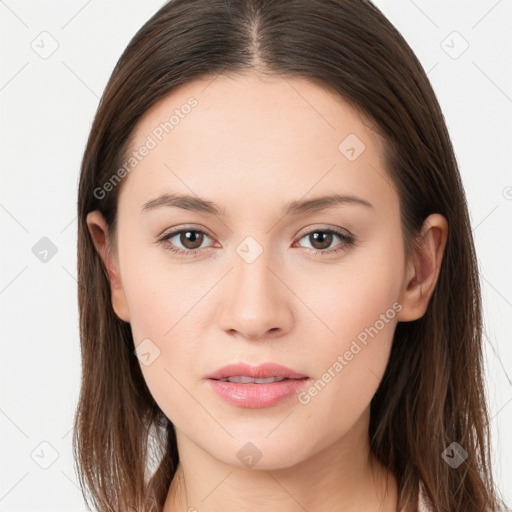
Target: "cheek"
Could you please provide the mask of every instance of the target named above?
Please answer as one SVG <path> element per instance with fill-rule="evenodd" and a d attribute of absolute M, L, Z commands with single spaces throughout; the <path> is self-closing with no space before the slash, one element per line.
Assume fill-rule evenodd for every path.
<path fill-rule="evenodd" d="M 367 408 L 380 383 L 388 361 L 397 320 L 401 305 L 398 301 L 403 266 L 400 256 L 394 248 L 383 244 L 378 250 L 358 254 L 358 261 L 339 267 L 335 276 L 331 272 L 307 283 L 300 292 L 311 309 L 317 313 L 322 322 L 315 318 L 311 320 L 310 329 L 313 333 L 313 322 L 322 333 L 315 348 L 315 380 L 298 399 L 316 420 L 328 424 L 332 434 L 349 428 L 355 418 Z M 335 416 L 336 422 L 328 421 Z"/>
<path fill-rule="evenodd" d="M 388 362 L 395 328 L 397 311 L 401 306 L 396 302 L 392 306 L 386 299 L 380 303 L 376 300 L 372 308 L 366 303 L 352 304 L 353 314 L 346 316 L 338 316 L 338 321 L 334 326 L 337 335 L 321 341 L 315 349 L 315 374 L 309 386 L 302 392 L 297 397 L 311 421 L 322 431 L 322 439 L 317 440 L 321 444 L 328 440 L 333 441 L 350 430 L 359 417 L 365 412 L 380 384 Z"/>
<path fill-rule="evenodd" d="M 164 249 L 135 233 L 126 233 L 120 232 L 120 244 L 124 250 L 120 265 L 123 287 L 130 314 L 130 321 L 134 335 L 135 344 L 143 338 L 152 337 L 162 342 L 178 320 L 177 315 L 184 315 L 183 307 L 191 295 L 191 284 L 183 274 L 182 270 L 178 265 L 170 266 L 168 255 Z"/>
<path fill-rule="evenodd" d="M 204 348 L 201 344 L 198 328 L 200 317 L 205 314 L 201 299 L 211 286 L 210 279 L 202 280 L 193 269 L 193 265 L 170 264 L 166 252 L 153 248 L 127 251 L 121 263 L 121 272 L 124 290 L 130 313 L 130 322 L 134 343 L 143 376 L 154 399 L 172 422 L 179 427 L 188 416 L 195 417 L 201 414 L 200 410 L 194 411 L 194 401 L 190 399 L 188 392 L 195 394 L 197 390 L 193 388 L 198 382 L 196 378 L 199 357 Z"/>
<path fill-rule="evenodd" d="M 342 347 L 366 328 L 374 325 L 388 311 L 387 320 L 395 320 L 397 306 L 393 306 L 400 296 L 403 277 L 404 262 L 400 245 L 391 241 L 392 236 L 379 239 L 359 250 L 348 254 L 335 265 L 317 265 L 314 272 L 306 268 L 300 269 L 301 279 L 294 281 L 294 291 L 308 307 L 301 313 L 303 318 L 307 318 L 316 323 L 318 332 L 331 346 L 337 344 L 338 348 Z M 388 331 L 388 321 L 384 327 L 378 322 L 379 330 Z"/>
<path fill-rule="evenodd" d="M 160 358 L 159 365 L 164 361 L 173 362 L 173 367 L 180 367 L 185 360 L 194 356 L 194 344 L 191 339 L 193 333 L 190 328 L 191 319 L 196 314 L 195 307 L 200 299 L 199 293 L 178 271 L 176 275 L 160 269 L 156 266 L 140 265 L 124 283 L 126 297 L 130 313 L 130 321 L 134 342 L 136 346 L 144 340 L 149 339 L 153 342 L 164 357 Z"/>
<path fill-rule="evenodd" d="M 187 311 L 191 308 L 183 298 L 186 294 L 185 290 L 177 286 L 170 290 L 161 279 L 151 279 L 146 276 L 140 285 L 131 289 L 129 304 L 131 319 L 131 328 L 136 352 L 144 379 L 151 394 L 160 408 L 176 427 L 187 429 L 188 417 L 198 417 L 202 412 L 194 409 L 195 404 L 188 393 L 195 394 L 196 390 L 191 388 L 191 374 L 196 366 L 198 345 L 187 321 Z"/>

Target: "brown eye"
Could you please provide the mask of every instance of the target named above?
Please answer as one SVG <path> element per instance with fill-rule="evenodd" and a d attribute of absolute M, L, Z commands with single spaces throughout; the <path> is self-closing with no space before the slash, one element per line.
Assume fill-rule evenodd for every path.
<path fill-rule="evenodd" d="M 204 238 L 204 233 L 194 230 L 185 230 L 180 232 L 179 237 L 179 242 L 187 249 L 193 250 L 197 249 L 202 245 Z"/>
<path fill-rule="evenodd" d="M 200 230 L 190 229 L 184 228 L 186 229 L 177 230 L 164 236 L 158 240 L 159 243 L 164 244 L 164 247 L 178 254 L 186 256 L 194 256 L 199 255 L 203 248 L 201 247 L 206 238 L 210 238 L 207 234 Z"/>
<path fill-rule="evenodd" d="M 310 245 L 310 249 L 317 252 L 320 255 L 326 255 L 345 250 L 354 245 L 355 241 L 354 236 L 336 229 L 317 229 L 305 234 L 299 239 L 304 240 Z M 335 244 L 337 238 L 339 243 Z"/>
<path fill-rule="evenodd" d="M 312 244 L 313 248 L 320 250 L 329 248 L 332 243 L 333 239 L 333 234 L 329 232 L 325 231 L 317 231 L 309 234 L 309 240 Z"/>
<path fill-rule="evenodd" d="M 186 229 L 177 230 L 164 236 L 157 241 L 167 249 L 180 255 L 193 257 L 198 256 L 208 247 L 201 247 L 205 239 L 212 239 L 209 235 L 200 230 L 184 228 Z M 303 235 L 300 240 L 304 239 L 308 241 L 311 246 L 310 249 L 319 255 L 326 255 L 345 250 L 354 245 L 355 239 L 353 235 L 334 229 L 318 229 Z M 331 247 L 336 237 L 339 243 Z"/>

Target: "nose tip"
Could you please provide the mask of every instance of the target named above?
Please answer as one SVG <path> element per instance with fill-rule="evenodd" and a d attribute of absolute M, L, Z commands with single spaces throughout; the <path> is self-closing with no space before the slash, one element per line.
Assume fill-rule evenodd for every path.
<path fill-rule="evenodd" d="M 232 334 L 238 333 L 251 340 L 257 340 L 277 337 L 290 329 L 293 324 L 293 316 L 290 305 L 290 297 L 287 293 L 287 289 L 267 264 L 266 255 L 263 254 L 253 262 L 249 264 L 241 259 L 236 263 L 236 269 L 226 279 L 221 301 L 220 325 L 223 330 Z"/>
<path fill-rule="evenodd" d="M 268 329 L 264 326 L 260 327 L 261 323 L 253 322 L 245 322 L 243 327 L 229 329 L 231 333 L 239 333 L 243 335 L 243 337 L 249 340 L 255 341 L 263 339 L 274 338 L 280 333 L 280 327 L 273 327 Z"/>

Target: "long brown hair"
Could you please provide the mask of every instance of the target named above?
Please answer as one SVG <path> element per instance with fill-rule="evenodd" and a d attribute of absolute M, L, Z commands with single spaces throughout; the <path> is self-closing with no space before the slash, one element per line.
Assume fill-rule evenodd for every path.
<path fill-rule="evenodd" d="M 408 256 L 427 215 L 440 212 L 449 222 L 448 238 L 438 281 L 424 317 L 397 325 L 388 366 L 372 402 L 369 433 L 371 449 L 377 459 L 397 476 L 400 511 L 415 511 L 420 480 L 435 511 L 480 512 L 487 509 L 495 510 L 499 503 L 491 469 L 489 419 L 483 381 L 481 297 L 476 258 L 466 200 L 454 152 L 438 101 L 419 61 L 399 32 L 371 2 L 364 0 L 173 0 L 163 6 L 133 37 L 115 67 L 100 102 L 83 157 L 78 196 L 78 270 L 81 349 L 83 373 L 73 439 L 75 460 L 84 497 L 97 511 L 161 510 L 179 461 L 174 428 L 157 405 L 146 386 L 135 351 L 130 326 L 118 318 L 112 309 L 108 276 L 87 229 L 86 215 L 97 208 L 105 217 L 111 233 L 115 230 L 117 199 L 120 187 L 103 187 L 122 165 L 135 127 L 141 116 L 175 87 L 195 79 L 254 70 L 271 76 L 307 78 L 341 96 L 373 123 L 386 142 L 384 150 L 388 173 L 400 196 L 402 228 Z M 441 455 L 454 441 L 467 452 L 467 459 L 455 470 Z"/>

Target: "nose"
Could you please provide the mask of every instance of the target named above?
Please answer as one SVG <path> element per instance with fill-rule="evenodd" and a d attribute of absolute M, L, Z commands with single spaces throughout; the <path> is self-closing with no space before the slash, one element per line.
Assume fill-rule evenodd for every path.
<path fill-rule="evenodd" d="M 294 296 L 288 287 L 288 280 L 279 266 L 272 262 L 270 256 L 270 251 L 264 251 L 254 261 L 249 262 L 235 253 L 233 259 L 233 269 L 223 281 L 221 292 L 221 303 L 218 321 L 221 328 L 227 333 L 253 340 L 275 338 L 283 335 L 292 329 L 294 322 L 292 303 Z"/>

